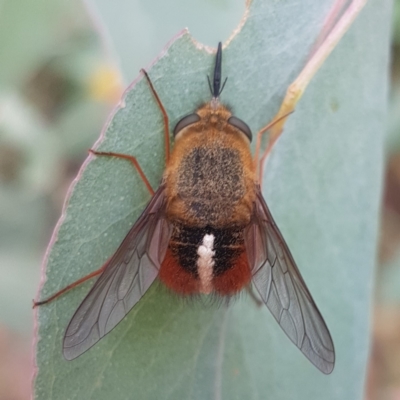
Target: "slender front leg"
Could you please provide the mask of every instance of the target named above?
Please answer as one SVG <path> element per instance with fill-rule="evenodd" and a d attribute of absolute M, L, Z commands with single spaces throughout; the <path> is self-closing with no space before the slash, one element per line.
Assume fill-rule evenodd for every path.
<path fill-rule="evenodd" d="M 154 195 L 154 191 L 136 158 L 136 157 L 129 155 L 120 153 L 108 152 L 100 152 L 90 149 L 89 152 L 95 155 L 100 156 L 107 156 L 120 158 L 125 159 L 131 162 L 132 164 L 138 172 L 141 178 L 149 191 L 151 195 Z"/>
<path fill-rule="evenodd" d="M 147 73 L 144 69 L 141 69 L 141 71 L 144 75 L 148 82 L 151 90 L 153 94 L 162 113 L 164 122 L 164 126 L 165 148 L 165 155 L 166 163 L 168 162 L 170 154 L 170 145 L 169 124 L 169 120 L 168 115 L 157 93 L 154 88 L 152 83 Z"/>
<path fill-rule="evenodd" d="M 277 122 L 262 129 L 258 132 L 257 142 L 261 143 L 262 135 L 268 130 L 270 130 L 270 135 L 267 147 L 259 160 L 259 152 L 256 151 L 255 158 L 255 162 L 258 167 L 258 175 L 259 181 L 261 184 L 264 164 L 274 145 L 281 134 L 288 115 L 293 112 L 296 105 L 303 94 L 308 84 L 318 70 L 332 51 L 353 22 L 368 0 L 352 0 L 351 3 L 343 13 L 336 23 L 335 22 L 343 7 L 343 0 L 337 0 L 334 5 L 327 19 L 326 23 L 319 36 L 317 43 L 322 41 L 318 48 L 312 51 L 309 59 L 306 65 L 294 82 L 290 85 L 280 108 L 273 120 Z M 333 27 L 328 25 L 335 23 Z"/>
<path fill-rule="evenodd" d="M 290 112 L 281 116 L 275 118 L 258 132 L 257 135 L 256 145 L 254 159 L 256 171 L 258 167 L 258 165 L 259 155 L 261 147 L 262 141 L 261 143 L 262 137 L 262 135 L 269 130 L 276 124 L 285 119 L 291 114 L 295 111 L 294 110 Z"/>

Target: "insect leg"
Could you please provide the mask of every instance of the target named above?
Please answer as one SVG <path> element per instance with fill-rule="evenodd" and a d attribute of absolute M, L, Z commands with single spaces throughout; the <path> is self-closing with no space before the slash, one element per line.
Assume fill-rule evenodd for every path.
<path fill-rule="evenodd" d="M 131 162 L 138 172 L 141 178 L 149 191 L 151 195 L 154 195 L 154 191 L 136 158 L 136 157 L 129 155 L 120 153 L 108 152 L 100 152 L 90 149 L 89 152 L 95 155 L 100 156 L 107 156 L 120 158 L 125 159 Z"/>
<path fill-rule="evenodd" d="M 141 71 L 144 75 L 147 81 L 159 107 L 162 113 L 164 122 L 165 153 L 166 161 L 168 161 L 170 152 L 169 125 L 169 120 L 168 115 L 147 73 L 143 68 Z M 131 162 L 138 172 L 140 176 L 145 184 L 151 195 L 154 195 L 154 191 L 149 182 L 136 158 L 136 157 L 120 153 L 106 152 L 99 152 L 91 149 L 88 151 L 95 155 L 102 156 L 111 156 L 125 159 Z"/>
<path fill-rule="evenodd" d="M 103 266 L 96 270 L 81 278 L 60 290 L 46 299 L 39 301 L 33 301 L 33 308 L 48 303 L 52 301 L 61 295 L 77 286 L 86 281 L 96 276 L 101 274 L 105 269 L 108 264 L 108 260 Z M 133 156 L 119 153 L 107 152 L 98 152 L 94 150 L 90 149 L 89 152 L 95 155 L 100 156 L 109 156 L 121 158 L 125 159 L 131 162 L 138 172 L 140 176 L 145 184 L 151 195 L 154 195 L 154 191 L 149 182 L 136 158 Z"/>
<path fill-rule="evenodd" d="M 74 282 L 44 300 L 38 301 L 33 301 L 33 308 L 50 302 L 66 292 L 86 281 L 102 273 L 108 265 L 108 260 L 102 267 L 96 270 Z M 90 149 L 89 152 L 98 156 L 109 156 L 126 159 L 131 162 L 136 169 L 151 195 L 153 196 L 155 192 L 151 186 L 139 163 L 135 157 L 130 155 L 120 153 L 108 152 L 100 152 Z M 159 97 L 156 92 L 148 75 L 145 70 L 141 70 L 144 74 L 150 86 L 150 88 L 162 112 L 164 121 L 165 145 L 166 160 L 168 161 L 169 157 L 169 120 L 165 109 Z"/>
<path fill-rule="evenodd" d="M 293 110 L 286 114 L 282 115 L 279 117 L 274 119 L 260 130 L 257 134 L 256 148 L 255 151 L 254 160 L 256 171 L 258 166 L 259 160 L 259 155 L 261 147 L 262 135 L 269 130 L 276 124 L 285 119 L 291 114 L 295 111 Z"/>
<path fill-rule="evenodd" d="M 169 120 L 168 115 L 150 79 L 147 73 L 144 69 L 141 69 L 141 71 L 144 75 L 147 81 L 160 109 L 163 116 L 164 124 L 165 149 L 165 154 L 166 162 L 168 162 L 170 153 L 170 143 L 169 124 Z"/>
<path fill-rule="evenodd" d="M 261 182 L 264 163 L 271 151 L 275 143 L 280 136 L 283 130 L 287 115 L 294 110 L 295 106 L 303 94 L 308 84 L 318 70 L 352 24 L 356 17 L 365 5 L 368 0 L 352 0 L 348 7 L 344 9 L 344 0 L 336 0 L 336 1 L 330 13 L 311 53 L 307 63 L 293 83 L 288 87 L 285 97 L 279 110 L 273 120 L 282 119 L 271 127 L 269 141 L 266 149 L 259 160 L 255 159 L 258 164 L 258 172 L 259 182 Z M 257 139 L 261 142 L 261 137 L 267 129 L 263 128 L 259 132 L 260 139 Z"/>
<path fill-rule="evenodd" d="M 77 286 L 86 281 L 96 276 L 101 274 L 104 271 L 108 264 L 108 260 L 103 266 L 98 269 L 72 283 L 45 299 L 40 301 L 33 301 L 33 308 L 43 305 L 52 301 L 61 295 Z"/>

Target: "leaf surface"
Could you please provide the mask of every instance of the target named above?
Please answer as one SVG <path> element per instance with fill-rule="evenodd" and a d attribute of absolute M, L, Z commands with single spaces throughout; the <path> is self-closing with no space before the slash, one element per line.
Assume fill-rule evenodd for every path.
<path fill-rule="evenodd" d="M 92 285 L 87 283 L 38 310 L 37 372 L 35 390 L 36 399 L 246 399 L 362 399 L 368 351 L 370 301 L 377 234 L 379 201 L 381 189 L 383 134 L 386 110 L 390 1 L 371 0 L 358 19 L 312 82 L 288 123 L 268 162 L 262 189 L 268 204 L 329 327 L 335 344 L 337 360 L 333 374 L 326 377 L 313 367 L 283 333 L 266 308 L 258 308 L 245 295 L 230 305 L 217 307 L 191 303 L 172 296 L 159 286 L 153 286 L 140 302 L 118 326 L 92 349 L 71 363 L 63 359 L 61 351 L 64 331 L 73 313 Z M 254 133 L 269 121 L 278 109 L 288 85 L 300 71 L 331 4 L 310 0 L 281 2 L 255 0 L 250 4 L 246 22 L 223 53 L 223 75 L 230 77 L 221 99 L 233 108 L 235 115 L 248 123 Z M 90 157 L 75 182 L 47 256 L 46 281 L 40 294 L 43 298 L 102 265 L 112 255 L 150 198 L 132 166 L 121 160 Z M 135 155 L 155 188 L 162 176 L 164 155 L 162 117 L 145 81 L 139 75 L 107 126 L 99 144 L 99 149 Z M 206 77 L 212 73 L 214 56 L 194 44 L 189 34 L 183 32 L 172 41 L 148 72 L 170 118 L 170 129 L 180 118 L 210 98 Z"/>

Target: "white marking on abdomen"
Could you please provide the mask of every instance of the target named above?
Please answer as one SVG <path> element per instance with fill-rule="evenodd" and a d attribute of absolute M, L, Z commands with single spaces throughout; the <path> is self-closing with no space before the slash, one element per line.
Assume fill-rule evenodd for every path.
<path fill-rule="evenodd" d="M 200 292 L 205 294 L 209 294 L 213 288 L 212 283 L 213 273 L 213 269 L 215 262 L 213 258 L 215 254 L 215 251 L 213 251 L 213 246 L 215 237 L 211 234 L 206 234 L 203 238 L 202 246 L 201 244 L 196 252 L 199 256 L 197 263 L 197 270 L 200 280 Z"/>

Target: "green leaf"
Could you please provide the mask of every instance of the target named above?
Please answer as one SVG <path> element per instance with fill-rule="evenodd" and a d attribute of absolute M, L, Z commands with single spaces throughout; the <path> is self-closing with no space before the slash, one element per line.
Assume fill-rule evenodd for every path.
<path fill-rule="evenodd" d="M 122 74 L 127 83 L 136 77 L 139 70 L 148 65 L 152 59 L 156 57 L 160 49 L 165 46 L 166 41 L 185 27 L 190 27 L 191 35 L 198 41 L 206 45 L 215 47 L 217 42 L 230 36 L 231 32 L 238 24 L 245 10 L 245 0 L 214 0 L 210 1 L 198 0 L 174 0 L 166 2 L 155 0 L 139 0 L 119 2 L 117 11 L 114 3 L 107 0 L 88 0 L 95 4 L 104 23 L 113 40 L 114 47 L 119 57 Z M 127 45 L 127 37 L 129 37 L 129 45 Z"/>
<path fill-rule="evenodd" d="M 378 210 L 381 186 L 384 121 L 386 111 L 390 0 L 371 0 L 358 19 L 312 82 L 289 122 L 267 165 L 263 189 L 271 210 L 330 329 L 335 343 L 337 362 L 333 375 L 325 376 L 312 366 L 284 334 L 266 308 L 258 308 L 245 295 L 230 305 L 217 307 L 187 302 L 170 294 L 159 285 L 152 288 L 124 320 L 94 347 L 74 361 L 68 362 L 62 356 L 62 337 L 69 320 L 91 286 L 89 282 L 38 310 L 37 374 L 35 384 L 36 399 L 232 399 L 362 399 L 368 350 L 370 302 L 377 233 Z M 247 21 L 223 53 L 223 74 L 230 77 L 221 99 L 233 107 L 236 115 L 248 123 L 254 133 L 268 122 L 277 110 L 287 87 L 299 72 L 331 4 L 320 4 L 312 0 L 282 2 L 254 0 L 250 6 Z M 111 256 L 150 198 L 145 187 L 129 163 L 117 159 L 89 158 L 74 184 L 46 258 L 46 281 L 39 296 L 43 298 L 99 267 Z M 99 143 L 99 149 L 136 155 L 154 187 L 161 179 L 164 158 L 162 117 L 145 81 L 140 75 L 126 93 L 125 98 L 112 117 Z M 170 118 L 170 129 L 183 116 L 210 97 L 206 77 L 212 70 L 215 56 L 195 45 L 186 32 L 176 38 L 148 71 Z"/>

